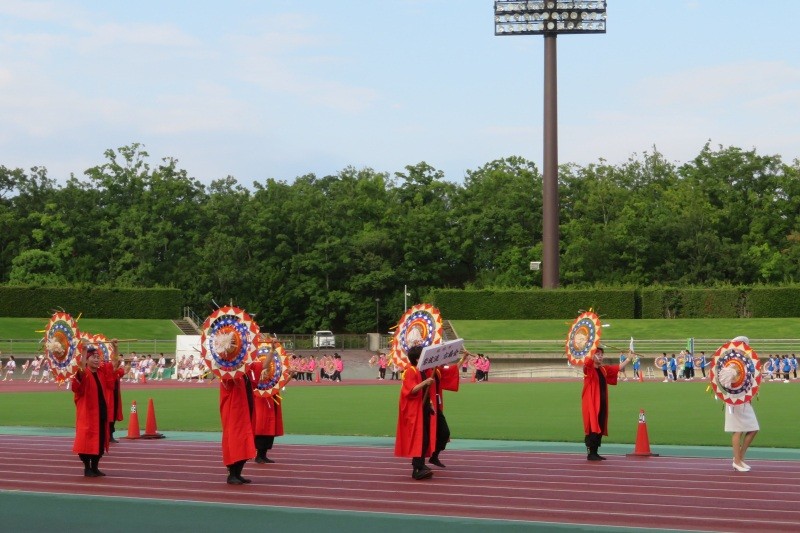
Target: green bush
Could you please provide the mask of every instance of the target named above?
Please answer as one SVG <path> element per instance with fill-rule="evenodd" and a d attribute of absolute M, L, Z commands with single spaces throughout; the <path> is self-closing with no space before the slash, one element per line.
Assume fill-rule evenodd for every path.
<path fill-rule="evenodd" d="M 759 318 L 766 317 L 782 318 L 785 317 L 800 317 L 800 287 L 794 286 L 788 287 L 756 287 L 750 288 L 747 295 L 746 304 L 748 315 Z"/>
<path fill-rule="evenodd" d="M 54 309 L 63 309 L 76 316 L 80 313 L 87 317 L 95 318 L 175 319 L 181 317 L 182 301 L 181 291 L 174 289 L 157 289 L 49 287 L 0 286 L 0 316 L 17 317 L 45 317 L 51 315 Z"/>
<path fill-rule="evenodd" d="M 432 291 L 432 302 L 448 320 L 505 320 L 574 318 L 581 309 L 586 310 L 592 308 L 606 318 L 635 318 L 635 298 L 633 289 L 571 289 L 549 290 L 462 290 L 442 289 Z"/>

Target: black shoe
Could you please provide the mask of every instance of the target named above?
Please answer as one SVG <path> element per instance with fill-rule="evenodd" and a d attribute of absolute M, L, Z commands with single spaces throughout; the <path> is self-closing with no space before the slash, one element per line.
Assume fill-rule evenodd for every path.
<path fill-rule="evenodd" d="M 605 459 L 603 458 L 596 453 L 591 453 L 587 455 L 587 460 L 590 461 L 600 461 Z"/>
<path fill-rule="evenodd" d="M 412 478 L 416 480 L 422 480 L 430 478 L 433 476 L 432 470 L 428 469 L 421 468 L 419 469 L 414 469 L 412 473 Z"/>
<path fill-rule="evenodd" d="M 439 467 L 441 468 L 445 468 L 445 465 L 437 458 L 432 457 L 429 459 L 429 463 Z"/>
<path fill-rule="evenodd" d="M 97 477 L 104 477 L 107 475 L 98 469 L 94 469 L 93 472 L 96 478 Z"/>
<path fill-rule="evenodd" d="M 119 441 L 113 437 L 111 437 L 110 442 L 111 443 L 119 443 Z"/>
<path fill-rule="evenodd" d="M 237 478 L 240 482 L 244 484 L 248 484 L 252 482 L 252 480 L 250 479 L 244 478 L 240 476 L 237 477 Z"/>
<path fill-rule="evenodd" d="M 600 460 L 606 460 L 606 458 L 602 456 L 601 457 L 598 453 L 598 458 L 599 456 Z"/>
<path fill-rule="evenodd" d="M 255 462 L 259 464 L 264 464 L 268 462 L 268 460 L 264 457 L 258 456 L 255 458 Z"/>
<path fill-rule="evenodd" d="M 238 478 L 232 475 L 229 475 L 227 479 L 227 484 L 232 485 L 242 485 L 244 482 Z"/>
<path fill-rule="evenodd" d="M 97 476 L 94 471 L 89 468 L 85 468 L 84 471 L 84 476 L 87 477 L 97 477 Z"/>
<path fill-rule="evenodd" d="M 264 457 L 264 462 L 267 463 L 271 464 L 275 463 L 275 461 L 267 457 Z"/>

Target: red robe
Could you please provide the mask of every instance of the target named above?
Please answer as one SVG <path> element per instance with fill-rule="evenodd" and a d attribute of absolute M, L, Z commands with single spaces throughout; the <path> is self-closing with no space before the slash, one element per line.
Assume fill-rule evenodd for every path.
<path fill-rule="evenodd" d="M 72 378 L 71 388 L 74 395 L 74 402 L 76 406 L 76 430 L 73 448 L 73 452 L 77 454 L 100 455 L 109 449 L 109 430 L 108 423 L 100 424 L 101 417 L 97 383 L 90 370 L 86 369 L 77 373 Z M 101 389 L 104 398 L 108 397 L 107 391 L 110 387 L 113 391 L 114 375 L 109 367 L 101 364 L 97 371 Z"/>
<path fill-rule="evenodd" d="M 252 395 L 252 390 L 249 390 L 242 377 L 220 380 L 220 408 L 222 431 L 222 447 L 223 463 L 228 466 L 240 461 L 251 459 L 256 456 L 252 420 L 248 399 L 248 395 Z"/>
<path fill-rule="evenodd" d="M 434 390 L 434 386 L 430 388 L 431 398 L 433 405 L 437 406 L 437 409 L 444 410 L 443 401 L 443 396 L 442 391 L 447 390 L 455 392 L 459 391 L 460 378 L 459 371 L 457 366 L 447 366 L 437 367 L 433 372 L 439 373 L 438 390 Z M 432 374 L 430 370 L 424 372 L 425 376 L 431 376 Z"/>
<path fill-rule="evenodd" d="M 605 416 L 603 420 L 598 420 L 601 407 L 600 384 L 594 361 L 591 357 L 586 357 L 584 361 L 584 378 L 582 394 L 582 410 L 585 434 L 594 433 L 599 433 L 608 436 L 608 402 L 606 393 L 606 403 L 604 411 Z M 619 371 L 619 365 L 604 365 L 599 369 L 605 377 L 606 385 L 616 385 Z"/>
<path fill-rule="evenodd" d="M 427 449 L 422 451 L 423 429 L 423 408 L 426 402 L 431 403 L 431 387 L 428 388 L 428 395 L 419 390 L 415 393 L 411 392 L 414 387 L 422 382 L 424 378 L 416 367 L 409 367 L 404 371 L 399 403 L 399 413 L 396 434 L 395 455 L 401 457 L 429 457 L 435 449 L 436 441 L 436 423 L 437 419 L 435 415 L 431 415 L 429 419 L 429 440 Z"/>
<path fill-rule="evenodd" d="M 101 366 L 108 366 L 113 375 L 114 379 L 110 386 L 105 389 L 105 397 L 108 413 L 108 422 L 123 421 L 123 415 L 120 382 L 125 373 L 124 369 L 121 365 L 117 370 L 113 370 L 113 364 L 109 362 L 102 362 Z"/>
<path fill-rule="evenodd" d="M 281 406 L 272 396 L 262 395 L 254 392 L 254 435 L 259 436 L 283 436 L 284 432 Z M 261 361 L 256 361 L 250 365 L 249 376 L 255 388 L 262 370 L 263 364 Z"/>

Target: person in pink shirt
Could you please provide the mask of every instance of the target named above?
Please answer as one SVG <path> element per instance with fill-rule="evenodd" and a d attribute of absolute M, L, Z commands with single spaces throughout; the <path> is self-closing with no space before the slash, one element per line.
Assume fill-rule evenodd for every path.
<path fill-rule="evenodd" d="M 341 373 L 344 367 L 341 357 L 338 353 L 334 353 L 334 372 L 330 380 L 337 382 L 341 382 Z"/>
<path fill-rule="evenodd" d="M 307 361 L 306 366 L 306 381 L 313 381 L 313 377 L 316 367 L 316 361 L 314 355 L 312 354 Z"/>
<path fill-rule="evenodd" d="M 378 358 L 379 374 L 379 380 L 384 380 L 386 372 L 387 364 L 387 359 L 385 354 L 381 353 Z"/>

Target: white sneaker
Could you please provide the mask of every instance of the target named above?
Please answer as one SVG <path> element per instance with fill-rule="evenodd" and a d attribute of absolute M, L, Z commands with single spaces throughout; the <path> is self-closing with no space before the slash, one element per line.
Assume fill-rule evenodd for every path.
<path fill-rule="evenodd" d="M 668 382 L 669 380 L 668 379 L 664 379 L 663 382 Z"/>

